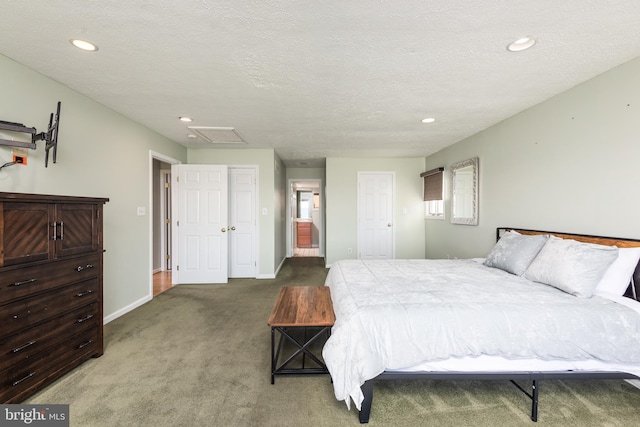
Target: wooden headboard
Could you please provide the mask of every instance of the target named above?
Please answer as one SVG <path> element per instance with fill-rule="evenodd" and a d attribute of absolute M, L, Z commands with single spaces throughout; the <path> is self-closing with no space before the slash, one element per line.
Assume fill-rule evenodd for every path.
<path fill-rule="evenodd" d="M 640 240 L 635 239 L 620 238 L 597 236 L 546 231 L 524 229 L 509 227 L 499 227 L 496 231 L 496 239 L 498 240 L 505 232 L 510 230 L 515 231 L 521 234 L 532 235 L 551 235 L 565 239 L 571 239 L 582 242 L 612 246 L 616 246 L 620 248 L 640 247 Z M 633 279 L 624 295 L 625 296 L 640 301 L 640 261 L 633 275 Z"/>

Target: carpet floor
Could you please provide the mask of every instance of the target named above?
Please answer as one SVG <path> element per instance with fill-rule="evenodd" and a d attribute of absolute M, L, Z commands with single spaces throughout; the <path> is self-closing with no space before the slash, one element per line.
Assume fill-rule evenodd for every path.
<path fill-rule="evenodd" d="M 322 258 L 289 258 L 274 280 L 231 279 L 226 285 L 183 285 L 177 286 L 105 326 L 105 353 L 102 357 L 90 360 L 29 399 L 24 403 L 43 404 L 70 404 L 71 426 L 299 426 L 359 426 L 357 410 L 348 411 L 344 403 L 335 399 L 330 379 L 327 375 L 305 376 L 277 376 L 274 385 L 270 384 L 270 332 L 267 321 L 281 286 L 322 285 L 327 272 Z M 369 426 L 626 426 L 639 425 L 640 390 L 625 382 L 616 380 L 542 381 L 541 386 L 539 420 L 536 425 L 529 419 L 530 401 L 507 381 L 408 381 L 377 382 Z"/>

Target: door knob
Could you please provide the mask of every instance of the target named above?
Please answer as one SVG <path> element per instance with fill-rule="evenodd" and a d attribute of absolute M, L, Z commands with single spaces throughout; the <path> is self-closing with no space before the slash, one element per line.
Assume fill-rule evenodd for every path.
<path fill-rule="evenodd" d="M 234 227 L 233 225 L 230 229 L 231 231 L 235 231 L 236 229 L 235 225 Z"/>
<path fill-rule="evenodd" d="M 222 227 L 224 228 L 221 228 L 221 232 L 224 232 L 222 233 L 226 232 L 226 228 Z"/>
<path fill-rule="evenodd" d="M 392 224 L 390 223 L 389 222 L 387 226 L 389 227 L 392 227 Z"/>

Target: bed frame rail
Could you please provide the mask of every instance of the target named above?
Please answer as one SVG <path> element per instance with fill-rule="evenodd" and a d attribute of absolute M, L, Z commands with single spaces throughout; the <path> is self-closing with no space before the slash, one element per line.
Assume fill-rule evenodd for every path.
<path fill-rule="evenodd" d="M 640 379 L 639 377 L 629 373 L 619 372 L 602 372 L 598 371 L 590 372 L 563 371 L 553 372 L 473 372 L 426 372 L 422 373 L 410 372 L 389 372 L 385 371 L 375 378 L 367 381 L 361 386 L 364 397 L 359 415 L 360 424 L 368 423 L 373 400 L 373 382 L 380 380 L 496 380 L 508 380 L 512 383 L 531 400 L 531 420 L 537 423 L 538 415 L 538 400 L 541 380 L 583 379 Z M 531 381 L 531 392 L 520 385 L 515 381 Z"/>

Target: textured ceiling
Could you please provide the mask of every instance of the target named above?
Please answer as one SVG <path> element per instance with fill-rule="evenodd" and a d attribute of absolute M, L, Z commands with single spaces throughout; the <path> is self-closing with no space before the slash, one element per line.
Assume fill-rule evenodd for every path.
<path fill-rule="evenodd" d="M 229 144 L 233 148 L 274 148 L 287 166 L 320 166 L 326 157 L 422 157 L 435 152 L 614 67 L 640 55 L 640 1 L 586 0 L 411 0 L 393 1 L 179 0 L 128 1 L 42 0 L 0 0 L 0 53 L 50 77 L 187 147 L 208 147 L 212 145 L 201 138 L 189 139 L 187 126 L 235 127 L 247 144 Z M 517 53 L 506 52 L 506 44 L 524 35 L 532 35 L 539 41 L 531 50 Z M 99 45 L 99 52 L 89 53 L 73 48 L 67 40 L 80 37 Z M 177 118 L 184 115 L 195 118 L 191 124 L 181 123 Z M 427 125 L 420 121 L 432 115 L 437 122 Z"/>

